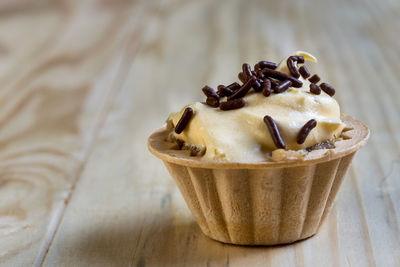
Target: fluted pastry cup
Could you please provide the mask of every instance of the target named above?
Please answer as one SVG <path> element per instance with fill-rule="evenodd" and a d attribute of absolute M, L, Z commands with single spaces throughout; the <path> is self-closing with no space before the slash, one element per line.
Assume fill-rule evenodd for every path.
<path fill-rule="evenodd" d="M 245 245 L 273 245 L 290 243 L 313 236 L 317 232 L 330 210 L 344 177 L 357 150 L 367 143 L 369 136 L 369 129 L 359 121 L 347 116 L 343 115 L 341 119 L 347 125 L 339 141 L 335 141 L 335 148 L 314 150 L 310 152 L 301 160 L 287 160 L 278 162 L 270 161 L 250 163 L 205 160 L 200 157 L 191 157 L 187 151 L 176 149 L 176 146 L 167 140 L 168 132 L 165 127 L 156 131 L 149 137 L 148 144 L 149 150 L 163 161 L 172 177 L 173 177 L 194 217 L 204 234 L 213 239 L 226 243 Z"/>

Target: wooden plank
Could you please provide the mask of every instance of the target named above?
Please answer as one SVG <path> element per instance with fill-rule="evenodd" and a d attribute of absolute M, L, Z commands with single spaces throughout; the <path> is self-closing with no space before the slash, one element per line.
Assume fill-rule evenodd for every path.
<path fill-rule="evenodd" d="M 346 38 L 333 27 L 330 20 L 341 15 L 342 10 L 337 10 L 327 19 L 323 17 L 327 13 L 309 14 L 305 3 L 300 3 L 292 10 L 300 11 L 291 13 L 291 3 L 281 1 L 267 5 L 260 0 L 255 7 L 237 3 L 227 6 L 216 3 L 186 3 L 177 11 L 163 12 L 154 19 L 152 26 L 158 39 L 148 39 L 139 54 L 128 81 L 116 100 L 112 111 L 70 206 L 46 262 L 47 265 L 82 265 L 92 263 L 107 265 L 204 265 L 262 266 L 266 263 L 275 266 L 338 266 L 373 266 L 377 263 L 392 265 L 396 262 L 396 254 L 389 248 L 400 239 L 395 235 L 389 236 L 391 230 L 373 223 L 372 210 L 364 204 L 371 202 L 387 216 L 393 216 L 382 202 L 370 197 L 367 192 L 372 188 L 365 185 L 360 190 L 359 179 L 366 174 L 358 163 L 351 171 L 350 179 L 345 182 L 336 207 L 317 236 L 291 246 L 264 248 L 249 248 L 224 245 L 210 240 L 203 236 L 193 221 L 179 194 L 158 161 L 146 153 L 145 140 L 148 134 L 159 125 L 169 111 L 179 108 L 183 104 L 199 98 L 199 92 L 191 90 L 205 83 L 216 84 L 226 82 L 232 79 L 242 61 L 254 62 L 262 54 L 275 58 L 297 48 L 295 43 L 321 54 L 321 62 L 317 70 L 330 80 L 336 81 L 339 88 L 353 88 L 361 93 L 369 81 L 364 71 L 350 70 L 349 76 L 361 78 L 349 81 L 345 76 L 347 71 L 339 54 L 346 55 L 347 64 L 357 65 L 357 56 L 346 43 L 350 40 L 361 45 L 361 40 L 347 35 L 355 28 L 345 30 Z M 369 118 L 362 112 L 366 107 L 345 90 L 338 90 L 338 97 L 344 105 L 344 109 L 366 121 L 373 127 L 380 122 L 370 114 Z M 375 239 L 380 233 L 390 242 L 383 248 L 388 249 L 386 255 L 382 251 L 380 241 Z M 197 24 L 203 17 L 207 18 L 208 33 Z M 232 14 L 239 14 L 239 28 L 235 31 L 236 24 L 232 23 Z M 101 195 L 88 193 L 87 188 L 94 186 Z M 187 45 L 194 53 L 186 54 L 179 53 Z M 196 62 L 196 73 L 186 67 L 191 62 Z M 158 68 L 158 75 L 149 82 L 153 68 Z M 153 57 L 162 50 L 166 58 L 158 59 Z M 369 182 L 375 182 L 377 177 L 373 173 L 368 175 Z M 360 151 L 361 158 L 375 151 Z M 298 32 L 308 27 L 310 31 L 304 36 Z M 184 35 L 183 43 L 171 42 Z M 107 156 L 111 152 L 115 157 L 111 163 Z M 82 210 L 81 203 L 87 203 L 90 208 Z M 363 92 L 364 100 L 373 94 Z M 316 40 L 312 32 L 322 33 Z M 326 47 L 330 53 L 324 53 L 320 47 Z M 132 192 L 116 197 L 118 192 Z M 331 43 L 332 36 L 341 42 Z M 62 255 L 78 255 L 66 259 Z M 259 27 L 273 23 L 274 27 Z M 293 14 L 289 23 L 287 13 Z M 190 31 L 186 31 L 188 26 L 196 27 Z M 173 71 L 164 68 L 172 65 Z M 325 27 L 333 28 L 329 33 Z M 276 22 L 276 18 L 286 18 Z M 374 58 L 380 55 L 375 51 Z M 80 222 L 75 221 L 78 215 Z M 380 252 L 382 257 L 376 257 Z"/>
<path fill-rule="evenodd" d="M 40 261 L 45 254 L 56 230 L 75 183 L 85 163 L 100 125 L 104 118 L 106 109 L 117 86 L 115 82 L 123 78 L 126 68 L 120 67 L 131 56 L 126 49 L 126 41 L 137 35 L 137 30 L 128 10 L 124 11 L 122 6 L 109 10 L 108 6 L 94 5 L 77 5 L 77 2 L 71 2 L 66 6 L 56 6 L 49 2 L 36 6 L 20 6 L 18 2 L 0 6 L 0 13 L 5 15 L 0 20 L 2 56 L 4 60 L 1 65 L 0 122 L 2 129 L 0 136 L 0 192 L 0 264 L 6 266 L 28 266 Z M 87 11 L 98 12 L 97 16 L 86 17 Z"/>
<path fill-rule="evenodd" d="M 45 1 L 28 5 L 27 9 L 13 7 L 12 2 L 5 2 L 3 9 L 28 16 L 8 16 L 0 22 L 0 29 L 6 32 L 4 41 L 0 37 L 0 53 L 5 59 L 0 65 L 0 104 L 0 134 L 2 175 L 0 181 L 0 211 L 0 234 L 6 239 L 0 242 L 0 251 L 6 251 L 0 261 L 13 266 L 32 264 L 51 266 L 184 266 L 244 266 L 400 266 L 400 260 L 400 175 L 400 126 L 396 122 L 400 109 L 399 76 L 399 42 L 396 34 L 400 29 L 400 12 L 397 1 L 342 1 L 333 3 L 318 1 L 223 1 L 188 1 L 177 0 L 152 2 L 104 1 L 98 4 L 73 1 L 62 4 L 50 4 Z M 242 62 L 254 63 L 261 58 L 276 60 L 297 49 L 309 51 L 321 60 L 313 69 L 325 80 L 336 86 L 338 99 L 344 112 L 362 120 L 373 130 L 368 146 L 358 153 L 339 194 L 336 204 L 317 236 L 289 246 L 263 247 L 230 246 L 210 240 L 200 232 L 175 185 L 160 161 L 147 152 L 146 137 L 162 124 L 169 113 L 203 97 L 199 89 L 206 83 L 213 86 L 235 80 Z M 32 45 L 26 46 L 18 42 L 37 27 L 44 29 L 32 37 Z M 143 43 L 137 33 L 138 28 L 143 28 Z M 140 47 L 134 61 L 132 56 L 140 43 Z M 9 28 L 21 29 L 13 35 Z"/>
<path fill-rule="evenodd" d="M 398 105 L 397 91 L 388 87 L 387 94 L 374 97 L 374 87 L 382 84 L 374 78 L 373 64 L 369 65 L 365 54 L 382 66 L 382 50 L 367 44 L 377 40 L 355 35 L 358 25 L 353 22 L 354 16 L 345 13 L 358 10 L 359 19 L 369 20 L 368 13 L 377 11 L 370 6 L 364 7 L 361 2 L 347 4 L 349 9 L 315 3 L 299 3 L 294 7 L 287 1 L 266 4 L 260 0 L 255 7 L 237 3 L 227 6 L 216 3 L 187 3 L 178 11 L 162 14 L 154 27 L 163 38 L 145 44 L 161 48 L 167 56 L 158 62 L 144 47 L 140 52 L 129 79 L 115 104 L 74 197 L 46 262 L 49 265 L 67 265 L 95 263 L 102 265 L 208 265 L 261 266 L 268 264 L 275 266 L 396 266 L 399 260 L 396 212 L 400 204 L 392 193 L 400 188 L 396 180 L 395 158 L 399 156 L 397 126 L 389 123 L 394 120 Z M 205 83 L 214 84 L 230 80 L 242 61 L 254 62 L 263 53 L 274 58 L 297 48 L 294 44 L 307 48 L 322 59 L 316 70 L 328 80 L 335 81 L 339 99 L 345 111 L 365 121 L 373 129 L 381 129 L 367 148 L 360 152 L 340 193 L 336 206 L 317 236 L 292 246 L 247 248 L 220 244 L 204 237 L 195 225 L 179 194 L 159 162 L 144 152 L 146 135 L 157 127 L 168 112 L 199 97 L 199 93 L 191 90 Z M 209 45 L 208 56 L 204 57 L 203 53 L 180 54 L 182 47 L 169 46 L 169 41 L 184 34 L 193 52 Z M 186 31 L 186 27 L 170 29 L 180 22 L 193 26 L 206 16 L 210 32 L 204 35 L 201 27 L 193 30 L 199 38 Z M 174 66 L 174 71 L 161 69 L 158 76 L 150 82 L 146 79 L 151 76 L 144 67 L 161 66 Z M 387 86 L 397 84 L 396 69 L 385 69 L 382 79 Z M 193 76 L 193 69 L 184 69 L 188 62 L 197 62 L 196 69 L 203 75 Z M 103 195 L 88 194 L 87 188 L 94 185 Z M 114 198 L 126 186 L 132 193 Z M 232 21 L 232 14 L 240 14 L 238 28 Z M 106 156 L 110 151 L 117 156 L 110 165 Z M 331 12 L 309 12 L 310 5 L 317 10 L 328 8 Z M 378 147 L 385 149 L 388 153 L 377 158 Z M 387 176 L 392 177 L 383 188 L 381 178 Z M 381 34 L 379 42 L 385 42 L 390 36 Z M 80 208 L 81 203 L 89 203 L 90 210 Z M 66 260 L 63 255 L 80 255 Z M 370 109 L 371 105 L 378 105 L 380 110 Z M 78 216 L 83 220 L 79 223 L 74 220 Z M 153 103 L 148 109 L 143 103 Z M 122 144 L 133 142 L 128 148 Z M 209 64 L 212 70 L 204 71 Z M 263 28 L 259 25 L 275 25 Z M 352 43 L 359 49 L 352 49 Z M 110 176 L 119 178 L 110 180 Z"/>

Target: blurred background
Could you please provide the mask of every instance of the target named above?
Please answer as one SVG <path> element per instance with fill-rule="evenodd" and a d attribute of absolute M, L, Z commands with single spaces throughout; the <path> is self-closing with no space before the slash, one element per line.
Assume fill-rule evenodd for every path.
<path fill-rule="evenodd" d="M 353 0 L 323 1 L 312 0 L 252 1 L 112 0 L 1 0 L 0 5 L 0 265 L 5 266 L 133 266 L 196 266 L 227 265 L 244 266 L 400 266 L 400 125 L 399 121 L 400 103 L 400 1 Z M 214 87 L 236 81 L 242 63 L 246 62 L 252 65 L 260 60 L 278 61 L 295 50 L 308 51 L 320 60 L 311 66 L 312 71 L 334 86 L 342 112 L 361 120 L 370 127 L 372 134 L 369 144 L 359 152 L 339 193 L 335 207 L 318 235 L 306 241 L 283 247 L 252 248 L 224 245 L 204 237 L 192 217 L 176 187 L 159 160 L 150 155 L 146 148 L 147 136 L 164 123 L 169 113 L 179 110 L 185 104 L 204 99 L 200 89 L 206 84 Z"/>

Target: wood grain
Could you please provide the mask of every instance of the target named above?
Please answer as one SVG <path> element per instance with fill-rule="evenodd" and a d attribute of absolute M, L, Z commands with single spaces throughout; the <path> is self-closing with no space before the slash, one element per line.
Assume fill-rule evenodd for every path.
<path fill-rule="evenodd" d="M 72 191 L 92 148 L 94 139 L 103 120 L 114 91 L 120 88 L 118 84 L 125 74 L 132 55 L 127 46 L 127 42 L 138 34 L 138 25 L 132 21 L 129 11 L 119 8 L 119 12 L 109 12 L 106 7 L 98 5 L 87 6 L 65 2 L 55 6 L 50 2 L 43 2 L 40 8 L 24 2 L 2 6 L 3 13 L 14 12 L 16 16 L 3 16 L 0 24 L 3 32 L 0 42 L 4 52 L 2 56 L 6 66 L 0 78 L 1 90 L 0 124 L 2 128 L 0 135 L 0 166 L 0 192 L 1 263 L 7 266 L 26 266 L 42 261 L 56 230 Z M 87 12 L 99 12 L 98 16 L 88 21 Z"/>
<path fill-rule="evenodd" d="M 184 1 L 180 0 L 132 1 L 7 0 L 0 2 L 0 223 L 0 265 L 7 266 L 222 266 L 400 266 L 400 127 L 398 115 L 400 111 L 400 53 L 400 3 L 395 0 L 318 1 L 314 0 L 253 1 Z M 308 50 L 320 60 L 312 69 L 335 86 L 343 112 L 365 122 L 371 129 L 370 142 L 356 156 L 339 193 L 335 206 L 317 235 L 305 241 L 288 246 L 262 247 L 230 246 L 210 240 L 200 232 L 175 185 L 160 161 L 147 151 L 146 141 L 149 134 L 161 126 L 170 112 L 180 109 L 182 105 L 202 99 L 200 88 L 205 84 L 215 86 L 235 80 L 242 62 L 254 63 L 260 59 L 278 60 L 294 50 Z"/>

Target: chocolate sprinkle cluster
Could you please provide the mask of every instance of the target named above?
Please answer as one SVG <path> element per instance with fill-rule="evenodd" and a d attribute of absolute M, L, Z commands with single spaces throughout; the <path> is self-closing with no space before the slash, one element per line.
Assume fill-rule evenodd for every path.
<path fill-rule="evenodd" d="M 275 63 L 267 61 L 261 61 L 254 65 L 253 71 L 249 64 L 245 63 L 242 66 L 242 71 L 237 75 L 242 84 L 235 82 L 227 86 L 223 85 L 219 85 L 216 92 L 213 88 L 206 86 L 202 89 L 207 98 L 206 104 L 215 108 L 219 107 L 222 110 L 229 110 L 241 108 L 245 106 L 244 98 L 252 88 L 255 92 L 262 92 L 263 95 L 267 97 L 274 93 L 278 94 L 283 92 L 291 86 L 296 87 L 302 87 L 302 82 L 297 79 L 300 75 L 300 74 L 296 77 L 274 70 L 279 66 Z M 292 71 L 299 73 L 299 72 L 293 62 L 304 63 L 304 58 L 301 56 L 290 57 L 290 67 Z M 220 98 L 227 97 L 227 102 L 220 102 Z"/>
<path fill-rule="evenodd" d="M 335 89 L 330 85 L 326 83 L 321 83 L 318 87 L 317 83 L 320 81 L 320 77 L 318 75 L 314 74 L 311 78 L 307 79 L 311 82 L 310 87 L 310 92 L 314 94 L 318 95 L 321 93 L 321 89 L 327 94 L 332 97 L 335 93 Z"/>
<path fill-rule="evenodd" d="M 318 95 L 323 91 L 330 96 L 335 95 L 335 89 L 330 85 L 326 83 L 316 84 L 320 81 L 320 77 L 316 74 L 312 75 L 307 68 L 303 65 L 298 68 L 296 64 L 305 64 L 304 56 L 290 56 L 287 60 L 287 65 L 290 75 L 276 70 L 278 64 L 267 61 L 261 61 L 254 65 L 253 71 L 248 63 L 242 64 L 242 71 L 237 75 L 242 84 L 235 82 L 229 85 L 219 85 L 216 92 L 212 87 L 206 85 L 201 89 L 207 98 L 205 104 L 214 108 L 219 108 L 224 111 L 242 108 L 247 102 L 243 99 L 252 88 L 256 92 L 260 92 L 266 97 L 270 96 L 272 93 L 277 94 L 282 93 L 290 87 L 300 88 L 304 84 L 298 79 L 301 77 L 310 81 L 310 93 Z M 278 128 L 275 122 L 271 116 L 265 115 L 264 121 L 269 130 L 273 141 L 277 148 L 287 148 L 281 136 Z M 298 144 L 303 144 L 310 132 L 317 124 L 316 120 L 312 119 L 301 128 L 296 139 Z M 187 107 L 175 128 L 175 132 L 179 134 L 184 130 L 193 115 L 193 110 Z M 220 102 L 222 97 L 227 97 L 226 101 Z"/>

